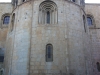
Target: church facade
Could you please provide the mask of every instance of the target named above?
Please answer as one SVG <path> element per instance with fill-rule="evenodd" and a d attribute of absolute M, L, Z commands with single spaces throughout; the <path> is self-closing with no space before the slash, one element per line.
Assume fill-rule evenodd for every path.
<path fill-rule="evenodd" d="M 3 75 L 100 75 L 100 45 L 100 20 L 99 22 L 100 16 L 99 18 L 100 12 L 99 13 L 100 8 L 100 4 L 85 4 L 84 0 L 12 0 L 12 2 L 10 3 L 0 3 L 0 18 L 1 16 L 0 25 L 0 74 Z"/>

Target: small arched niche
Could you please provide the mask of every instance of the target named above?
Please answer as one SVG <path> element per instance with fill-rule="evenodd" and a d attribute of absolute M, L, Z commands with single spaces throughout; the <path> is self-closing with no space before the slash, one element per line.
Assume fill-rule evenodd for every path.
<path fill-rule="evenodd" d="M 11 25 L 10 28 L 12 32 L 14 28 L 15 18 L 15 13 L 13 13 L 11 23 Z"/>
<path fill-rule="evenodd" d="M 86 33 L 86 19 L 84 14 L 83 17 L 83 18 L 84 30 Z"/>
<path fill-rule="evenodd" d="M 54 2 L 50 1 L 45 1 L 41 3 L 39 7 L 39 24 L 57 24 L 57 6 Z"/>

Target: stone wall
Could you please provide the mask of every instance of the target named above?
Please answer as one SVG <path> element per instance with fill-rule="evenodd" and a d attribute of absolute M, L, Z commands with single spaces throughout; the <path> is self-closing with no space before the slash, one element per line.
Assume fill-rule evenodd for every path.
<path fill-rule="evenodd" d="M 6 40 L 7 36 L 8 28 L 9 25 L 4 25 L 3 22 L 3 18 L 4 16 L 2 15 L 7 14 L 11 14 L 12 10 L 12 6 L 11 3 L 0 3 L 0 49 L 1 51 L 0 52 L 4 53 L 3 54 L 3 56 L 6 49 L 5 47 L 6 45 Z M 1 68 L 5 67 L 3 66 L 3 62 L 0 62 L 0 68 Z M 2 53 L 0 53 L 0 54 L 1 54 Z"/>
<path fill-rule="evenodd" d="M 91 48 L 92 53 L 93 63 L 92 61 L 93 67 L 93 71 L 95 75 L 100 75 L 100 72 L 98 71 L 96 63 L 99 62 L 100 64 L 100 57 L 99 59 L 100 55 L 100 10 L 99 12 L 100 8 L 100 4 L 86 4 L 86 7 L 85 8 L 86 14 L 92 15 L 94 21 L 93 22 L 93 26 L 88 28 L 90 29 L 89 30 L 90 34 L 88 35 L 90 35 L 90 39 L 92 43 L 92 50 Z"/>
<path fill-rule="evenodd" d="M 0 48 L 5 48 L 5 45 L 7 34 L 8 25 L 5 26 L 3 23 L 2 16 L 3 18 L 3 15 L 8 13 L 11 14 L 12 10 L 12 5 L 9 3 L 0 3 Z"/>
<path fill-rule="evenodd" d="M 90 60 L 91 61 L 90 43 L 88 39 L 88 29 L 86 24 L 84 27 L 83 16 L 83 15 L 86 16 L 84 12 L 79 6 L 80 5 L 75 4 L 72 2 L 64 0 L 53 0 L 56 4 L 58 8 L 58 23 L 56 24 L 40 24 L 38 23 L 39 11 L 39 5 L 45 0 L 33 0 L 24 3 L 20 5 L 14 10 L 12 14 L 15 13 L 15 18 L 13 31 L 10 30 L 11 24 L 10 24 L 8 33 L 7 42 L 6 49 L 7 47 L 5 62 L 5 75 L 29 75 L 27 74 L 34 75 L 50 75 L 67 75 L 65 74 L 72 75 L 92 75 L 91 66 Z M 52 44 L 53 46 L 53 62 L 46 62 L 46 45 L 48 44 Z M 86 28 L 86 33 L 85 31 Z"/>

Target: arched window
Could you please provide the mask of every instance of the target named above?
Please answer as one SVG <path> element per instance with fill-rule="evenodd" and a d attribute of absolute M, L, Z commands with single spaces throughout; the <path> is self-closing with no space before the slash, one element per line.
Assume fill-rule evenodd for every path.
<path fill-rule="evenodd" d="M 87 21 L 89 26 L 93 25 L 92 24 L 92 20 L 91 17 L 87 17 Z"/>
<path fill-rule="evenodd" d="M 52 62 L 53 60 L 53 48 L 52 44 L 47 44 L 46 47 L 46 61 L 48 62 Z"/>
<path fill-rule="evenodd" d="M 85 26 L 86 20 L 84 14 L 83 17 L 83 19 L 84 29 L 86 33 L 86 24 Z"/>
<path fill-rule="evenodd" d="M 97 69 L 100 73 L 100 63 L 98 62 L 96 63 L 97 67 Z"/>
<path fill-rule="evenodd" d="M 50 13 L 51 12 L 47 11 L 47 24 L 50 24 Z"/>
<path fill-rule="evenodd" d="M 10 13 L 6 13 L 2 15 L 1 20 L 1 27 L 8 27 L 10 20 Z"/>
<path fill-rule="evenodd" d="M 3 23 L 4 24 L 9 24 L 10 18 L 10 16 L 4 16 Z"/>
<path fill-rule="evenodd" d="M 54 2 L 50 1 L 45 1 L 41 3 L 39 7 L 39 24 L 56 24 L 57 22 L 57 6 Z"/>
<path fill-rule="evenodd" d="M 87 20 L 88 26 L 93 26 L 94 24 L 94 20 L 92 16 L 91 15 L 87 15 Z"/>

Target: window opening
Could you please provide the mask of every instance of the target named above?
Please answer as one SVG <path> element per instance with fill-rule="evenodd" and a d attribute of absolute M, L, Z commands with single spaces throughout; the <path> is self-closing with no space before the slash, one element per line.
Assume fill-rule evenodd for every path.
<path fill-rule="evenodd" d="M 10 16 L 5 16 L 3 22 L 3 24 L 9 24 Z"/>
<path fill-rule="evenodd" d="M 91 17 L 87 17 L 87 21 L 89 26 L 93 25 L 92 20 L 92 18 Z"/>
<path fill-rule="evenodd" d="M 50 24 L 50 13 L 51 12 L 47 11 L 47 24 Z"/>
<path fill-rule="evenodd" d="M 53 61 L 53 48 L 51 44 L 48 44 L 46 47 L 46 61 L 49 62 Z"/>
<path fill-rule="evenodd" d="M 75 2 L 75 0 L 71 0 L 74 2 Z"/>

